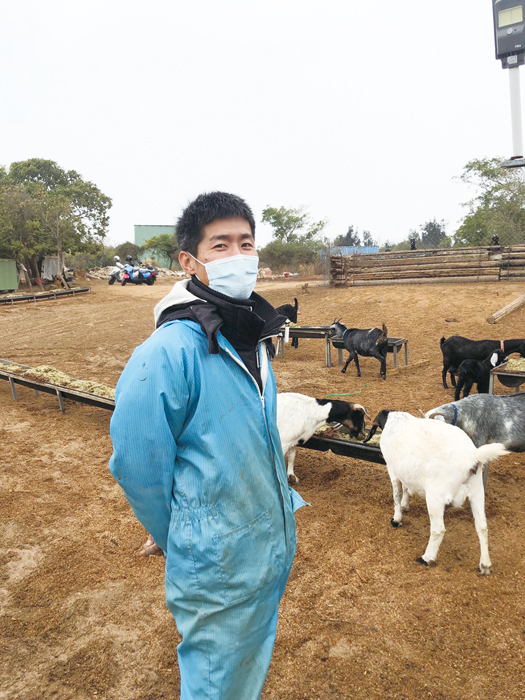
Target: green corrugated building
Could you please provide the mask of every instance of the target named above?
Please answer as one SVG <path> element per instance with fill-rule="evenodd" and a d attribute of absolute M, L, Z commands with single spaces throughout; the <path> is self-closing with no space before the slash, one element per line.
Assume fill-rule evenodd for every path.
<path fill-rule="evenodd" d="M 134 243 L 139 246 L 141 246 L 149 239 L 164 234 L 171 234 L 175 235 L 175 225 L 134 225 Z M 167 267 L 169 263 L 168 259 L 155 253 L 155 257 L 161 266 Z M 144 257 L 149 257 L 153 254 L 148 255 L 148 251 L 145 251 Z"/>
<path fill-rule="evenodd" d="M 4 259 L 0 259 L 0 292 L 7 291 L 17 291 L 19 287 L 17 269 L 15 260 Z"/>

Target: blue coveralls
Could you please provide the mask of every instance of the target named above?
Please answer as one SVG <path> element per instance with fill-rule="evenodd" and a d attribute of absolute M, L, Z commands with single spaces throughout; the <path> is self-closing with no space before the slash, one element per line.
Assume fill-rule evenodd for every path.
<path fill-rule="evenodd" d="M 272 655 L 276 631 L 278 606 L 291 568 L 296 546 L 294 511 L 305 503 L 289 486 L 276 421 L 276 388 L 264 341 L 259 344 L 263 395 L 231 344 L 218 332 L 220 354 L 209 354 L 207 339 L 199 324 L 188 320 L 177 320 L 161 326 L 147 341 L 135 350 L 117 385 L 115 411 L 110 425 L 114 451 L 110 465 L 135 514 L 166 555 L 165 585 L 167 602 L 183 639 L 178 648 L 182 700 L 255 700 L 260 697 Z"/>

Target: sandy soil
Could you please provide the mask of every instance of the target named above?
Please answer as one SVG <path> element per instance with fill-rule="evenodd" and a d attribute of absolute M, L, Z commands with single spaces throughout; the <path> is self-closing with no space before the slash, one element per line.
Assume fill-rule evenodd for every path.
<path fill-rule="evenodd" d="M 524 698 L 525 609 L 524 605 L 525 457 L 513 453 L 491 466 L 486 501 L 493 576 L 478 577 L 479 546 L 469 508 L 447 511 L 447 530 L 435 569 L 416 564 L 429 536 L 425 502 L 415 498 L 403 528 L 394 531 L 389 524 L 393 511 L 390 482 L 385 467 L 309 450 L 297 450 L 298 489 L 311 506 L 297 512 L 298 552 L 282 604 L 275 653 L 263 695 L 264 700 L 351 698 L 431 698 L 451 700 Z M 16 403 L 6 382 L 0 382 L 1 616 L 0 700 L 75 699 L 136 700 L 178 697 L 177 631 L 163 600 L 163 559 L 135 555 L 146 537 L 106 467 L 111 451 L 108 411 L 67 401 L 63 416 L 54 397 L 19 388 Z M 304 325 L 325 325 L 340 317 L 348 325 L 367 327 L 386 321 L 390 336 L 408 337 L 411 365 L 393 372 L 389 354 L 387 381 L 380 380 L 377 360 L 363 359 L 360 380 L 352 364 L 343 376 L 334 350 L 332 368 L 325 367 L 322 340 L 304 340 L 273 363 L 279 388 L 322 397 L 331 393 L 356 394 L 372 415 L 386 407 L 418 412 L 451 400 L 452 393 L 441 388 L 439 337 L 457 334 L 498 339 L 525 336 L 525 308 L 493 326 L 484 319 L 523 292 L 519 284 L 491 284 L 367 287 L 333 290 L 312 280 L 304 293 L 301 279 L 280 283 L 263 282 L 258 289 L 275 305 L 299 299 L 299 322 Z M 152 332 L 152 307 L 168 291 L 171 281 L 150 287 L 120 287 L 93 280 L 91 293 L 73 298 L 0 308 L 0 357 L 31 366 L 49 364 L 77 378 L 114 384 L 134 348 Z M 511 391 L 498 385 L 498 394 Z"/>

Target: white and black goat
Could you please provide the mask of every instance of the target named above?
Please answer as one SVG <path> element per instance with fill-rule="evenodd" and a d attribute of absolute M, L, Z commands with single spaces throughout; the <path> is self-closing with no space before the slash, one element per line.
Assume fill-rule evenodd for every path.
<path fill-rule="evenodd" d="M 361 377 L 358 355 L 369 357 L 373 357 L 379 360 L 381 364 L 380 369 L 380 376 L 386 380 L 386 359 L 388 348 L 387 327 L 383 322 L 382 329 L 377 328 L 367 329 L 348 328 L 339 321 L 334 321 L 331 326 L 333 338 L 338 338 L 342 339 L 345 348 L 349 353 L 348 359 L 341 371 L 345 373 L 349 363 L 354 359 L 357 370 L 357 376 Z"/>
<path fill-rule="evenodd" d="M 425 418 L 438 420 L 461 428 L 470 438 L 476 447 L 489 443 L 503 443 L 506 449 L 513 452 L 525 452 L 525 393 L 508 395 L 474 394 L 458 401 L 445 404 L 427 411 Z"/>
<path fill-rule="evenodd" d="M 361 439 L 365 437 L 365 421 L 366 409 L 360 404 L 338 400 L 318 399 L 297 393 L 289 392 L 277 394 L 277 425 L 284 455 L 287 460 L 287 473 L 289 480 L 298 483 L 298 479 L 294 473 L 295 446 L 305 444 L 319 428 L 328 423 L 337 422 L 346 427 L 351 437 Z"/>
<path fill-rule="evenodd" d="M 395 510 L 391 523 L 396 528 L 402 524 L 402 510 L 408 510 L 410 495 L 417 494 L 425 497 L 430 520 L 430 538 L 424 554 L 417 561 L 427 566 L 434 564 L 445 532 L 444 521 L 444 510 L 447 505 L 462 506 L 466 498 L 469 498 L 481 549 L 479 568 L 481 574 L 491 574 L 491 566 L 488 547 L 488 533 L 484 505 L 483 465 L 498 457 L 508 453 L 503 444 L 495 443 L 476 447 L 468 435 L 459 428 L 446 423 L 416 418 L 408 413 L 384 410 L 376 416 L 367 440 L 371 438 L 379 426 L 382 430 L 380 445 L 392 484 Z"/>
<path fill-rule="evenodd" d="M 289 322 L 297 324 L 298 312 L 298 299 L 294 297 L 294 305 L 288 304 L 284 304 L 277 307 L 275 309 L 279 314 L 285 316 Z M 297 349 L 298 345 L 298 338 L 292 338 L 291 346 Z"/>
<path fill-rule="evenodd" d="M 498 349 L 490 353 L 488 357 L 482 361 L 471 359 L 467 359 L 462 361 L 457 369 L 457 379 L 455 391 L 455 400 L 459 401 L 462 388 L 463 390 L 463 398 L 468 397 L 473 385 L 476 384 L 478 394 L 486 394 L 489 392 L 490 374 L 490 370 L 508 360 L 505 354 L 502 350 Z"/>
<path fill-rule="evenodd" d="M 525 339 L 514 339 L 501 341 L 493 340 L 473 340 L 460 336 L 452 336 L 447 339 L 443 336 L 440 341 L 440 346 L 443 356 L 443 361 L 442 380 L 444 388 L 448 388 L 446 379 L 447 371 L 450 375 L 452 386 L 456 386 L 454 374 L 456 373 L 462 361 L 468 359 L 472 359 L 481 361 L 487 357 L 490 353 L 499 349 L 507 356 L 513 353 L 518 353 L 525 358 Z"/>

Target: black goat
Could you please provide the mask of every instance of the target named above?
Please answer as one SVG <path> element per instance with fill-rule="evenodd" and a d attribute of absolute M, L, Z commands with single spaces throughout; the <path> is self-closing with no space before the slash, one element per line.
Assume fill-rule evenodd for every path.
<path fill-rule="evenodd" d="M 293 323 L 297 323 L 298 311 L 298 302 L 297 298 L 294 298 L 294 305 L 288 304 L 284 304 L 275 308 L 278 313 L 286 317 L 289 322 Z M 293 338 L 291 344 L 292 347 L 297 348 L 298 346 L 298 338 Z"/>
<path fill-rule="evenodd" d="M 505 353 L 501 350 L 494 350 L 485 360 L 481 361 L 471 359 L 463 360 L 459 366 L 457 372 L 457 383 L 455 391 L 455 401 L 459 401 L 461 389 L 463 389 L 463 398 L 468 396 L 472 388 L 473 384 L 477 384 L 477 394 L 487 394 L 489 390 L 490 376 L 491 369 L 499 365 L 507 360 Z"/>
<path fill-rule="evenodd" d="M 361 376 L 358 358 L 358 355 L 369 357 L 374 357 L 379 360 L 381 364 L 380 371 L 380 376 L 386 380 L 386 357 L 388 349 L 387 327 L 383 322 L 382 329 L 377 328 L 367 329 L 347 328 L 338 321 L 334 321 L 331 326 L 332 332 L 332 337 L 342 338 L 345 349 L 349 352 L 349 356 L 341 372 L 345 373 L 349 363 L 354 359 L 357 370 L 357 377 Z"/>
<path fill-rule="evenodd" d="M 485 359 L 490 353 L 500 349 L 507 355 L 514 353 L 520 353 L 521 357 L 525 357 L 525 339 L 514 339 L 502 341 L 492 340 L 473 340 L 460 336 L 453 336 L 449 338 L 442 337 L 440 343 L 441 349 L 443 356 L 443 366 L 442 379 L 444 388 L 447 388 L 446 376 L 448 371 L 450 374 L 452 386 L 456 386 L 454 374 L 463 360 L 472 359 L 481 361 Z"/>

